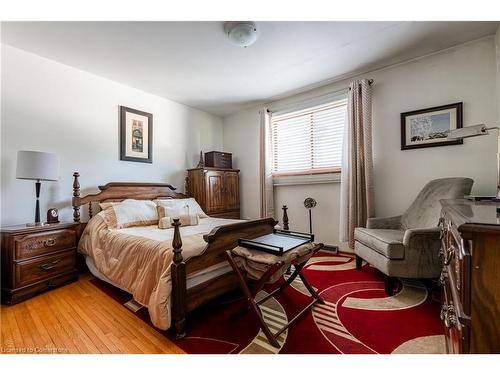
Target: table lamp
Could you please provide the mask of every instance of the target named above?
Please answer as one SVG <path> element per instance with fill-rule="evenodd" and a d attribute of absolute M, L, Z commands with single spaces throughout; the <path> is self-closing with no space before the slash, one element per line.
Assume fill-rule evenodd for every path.
<path fill-rule="evenodd" d="M 17 163 L 16 178 L 19 179 L 35 180 L 36 196 L 35 223 L 27 224 L 28 226 L 43 225 L 43 224 L 40 220 L 40 213 L 39 200 L 41 185 L 41 181 L 57 181 L 59 176 L 59 159 L 57 155 L 51 153 L 32 151 L 18 151 L 17 156 Z"/>
<path fill-rule="evenodd" d="M 484 124 L 479 124 L 477 125 L 469 126 L 448 131 L 448 139 L 453 139 L 455 140 L 473 137 L 486 135 L 490 134 L 488 130 L 498 130 L 497 151 L 497 182 L 496 197 L 469 197 L 477 200 L 483 200 L 500 201 L 500 127 L 488 127 Z"/>

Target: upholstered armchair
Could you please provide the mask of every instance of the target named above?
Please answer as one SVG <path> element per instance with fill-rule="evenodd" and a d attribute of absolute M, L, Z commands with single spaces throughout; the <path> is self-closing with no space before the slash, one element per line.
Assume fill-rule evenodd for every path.
<path fill-rule="evenodd" d="M 355 228 L 355 240 L 356 268 L 360 271 L 364 260 L 388 276 L 385 285 L 385 293 L 393 296 L 397 278 L 435 278 L 439 276 L 442 268 L 439 257 L 440 243 L 440 230 L 438 226 L 441 208 L 439 199 L 449 199 L 462 198 L 470 193 L 474 180 L 467 178 L 445 178 L 433 180 L 427 183 L 407 210 L 403 215 L 387 218 L 372 218 L 368 219 L 366 228 Z"/>

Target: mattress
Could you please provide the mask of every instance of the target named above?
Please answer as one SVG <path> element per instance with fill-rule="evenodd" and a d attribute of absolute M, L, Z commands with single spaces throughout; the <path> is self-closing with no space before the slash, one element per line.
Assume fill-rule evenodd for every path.
<path fill-rule="evenodd" d="M 221 262 L 205 269 L 199 271 L 193 274 L 188 275 L 187 280 L 187 289 L 191 288 L 201 284 L 207 281 L 232 271 L 231 266 L 226 262 Z M 110 280 L 99 271 L 96 267 L 93 260 L 90 256 L 85 256 L 85 260 L 88 267 L 93 276 L 114 286 L 124 291 L 129 292 L 119 285 Z"/>

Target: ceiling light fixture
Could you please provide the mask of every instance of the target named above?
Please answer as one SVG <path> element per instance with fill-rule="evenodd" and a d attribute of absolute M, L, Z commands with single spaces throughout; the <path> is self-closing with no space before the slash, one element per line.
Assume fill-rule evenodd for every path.
<path fill-rule="evenodd" d="M 234 44 L 245 48 L 249 46 L 254 43 L 257 39 L 257 28 L 255 23 L 250 21 L 233 21 L 231 22 L 226 22 L 224 25 L 224 29 L 230 41 Z"/>

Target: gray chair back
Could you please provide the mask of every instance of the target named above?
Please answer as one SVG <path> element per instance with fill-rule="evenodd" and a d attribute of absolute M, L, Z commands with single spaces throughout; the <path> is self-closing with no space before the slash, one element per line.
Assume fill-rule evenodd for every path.
<path fill-rule="evenodd" d="M 403 229 L 420 228 L 428 228 L 437 226 L 439 220 L 441 208 L 439 201 L 441 199 L 458 199 L 470 194 L 474 180 L 467 178 L 460 178 L 445 178 L 433 180 L 427 183 L 407 210 L 403 215 L 401 219 L 401 225 Z"/>

